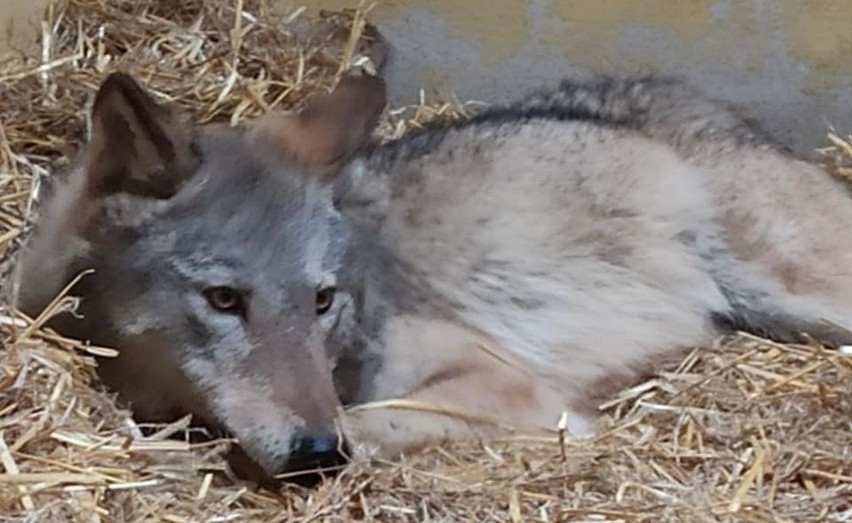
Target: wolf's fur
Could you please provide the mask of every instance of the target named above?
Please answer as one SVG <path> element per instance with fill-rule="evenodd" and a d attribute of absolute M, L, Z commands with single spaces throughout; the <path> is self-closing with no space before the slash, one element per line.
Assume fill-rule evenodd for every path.
<path fill-rule="evenodd" d="M 726 265 L 716 271 L 735 310 L 726 319 L 740 328 L 787 340 L 799 330 L 812 330 L 811 334 L 839 343 L 848 341 L 849 331 L 821 322 L 813 324 L 813 304 L 801 299 L 811 297 L 823 306 L 840 308 L 844 313 L 850 302 L 852 239 L 845 233 L 847 220 L 851 215 L 848 187 L 816 166 L 793 156 L 790 151 L 773 140 L 754 123 L 741 118 L 730 108 L 707 99 L 698 91 L 674 79 L 606 77 L 583 83 L 563 82 L 558 90 L 538 92 L 522 103 L 521 110 L 545 111 L 574 119 L 589 119 L 628 128 L 673 146 L 687 161 L 706 170 L 717 218 L 723 228 L 730 254 L 749 263 L 751 268 L 781 287 L 780 292 L 770 293 L 765 281 L 751 289 L 742 281 L 733 281 Z"/>
<path fill-rule="evenodd" d="M 355 96 L 309 107 L 304 119 L 270 115 L 247 131 L 198 128 L 153 104 L 130 115 L 119 99 L 112 113 L 162 131 L 111 136 L 115 148 L 150 135 L 128 160 L 108 156 L 77 169 L 65 194 L 53 202 L 23 266 L 23 308 L 36 312 L 76 271 L 94 265 L 98 271 L 81 285 L 84 320 L 63 319 L 61 328 L 121 348 L 122 358 L 105 366 L 105 379 L 147 415 L 166 417 L 188 410 L 237 434 L 249 454 L 270 473 L 283 469 L 292 457 L 292 438 L 299 430 L 328 430 L 337 417 L 349 441 L 360 449 L 391 455 L 440 440 L 499 434 L 513 426 L 527 430 L 549 429 L 566 410 L 572 432 L 590 431 L 593 383 L 630 377 L 661 358 L 739 327 L 787 341 L 809 333 L 832 343 L 847 343 L 852 336 L 830 322 L 843 323 L 852 307 L 851 241 L 842 228 L 852 221 L 852 208 L 843 187 L 815 167 L 793 158 L 725 108 L 704 100 L 681 84 L 650 79 L 609 79 L 537 93 L 515 105 L 492 109 L 463 124 L 416 133 L 389 145 L 367 147 L 346 159 L 364 140 L 373 120 Z M 248 314 L 240 321 L 212 312 L 198 292 L 211 284 L 250 290 Z M 312 305 L 315 288 L 337 287 L 331 311 L 318 317 Z M 98 176 L 113 180 L 100 191 L 86 190 Z M 337 399 L 355 407 L 336 416 Z M 341 169 L 319 166 L 344 158 Z M 368 87 L 355 93 L 376 101 Z M 69 249 L 51 262 L 59 244 Z M 164 142 L 178 154 L 163 154 Z M 104 174 L 100 165 L 119 165 Z"/>

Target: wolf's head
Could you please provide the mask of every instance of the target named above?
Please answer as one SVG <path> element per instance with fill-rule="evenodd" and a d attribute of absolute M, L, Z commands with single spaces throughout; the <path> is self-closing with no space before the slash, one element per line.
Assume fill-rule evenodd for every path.
<path fill-rule="evenodd" d="M 165 420 L 190 411 L 203 423 L 225 429 L 238 438 L 243 449 L 269 474 L 304 465 L 300 460 L 322 460 L 337 453 L 334 423 L 339 402 L 332 380 L 337 354 L 330 339 L 347 341 L 355 326 L 358 268 L 350 258 L 350 233 L 331 205 L 329 175 L 368 138 L 386 101 L 383 81 L 368 76 L 344 78 L 332 93 L 314 97 L 299 114 L 272 114 L 246 127 L 198 126 L 176 108 L 156 103 L 132 78 L 119 72 L 103 81 L 92 107 L 90 139 L 77 167 L 46 207 L 35 237 L 21 263 L 20 304 L 23 311 L 36 315 L 80 270 L 93 269 L 70 293 L 81 297 L 80 317 L 57 316 L 55 327 L 70 335 L 118 348 L 120 357 L 101 361 L 104 381 L 126 399 L 141 420 Z"/>

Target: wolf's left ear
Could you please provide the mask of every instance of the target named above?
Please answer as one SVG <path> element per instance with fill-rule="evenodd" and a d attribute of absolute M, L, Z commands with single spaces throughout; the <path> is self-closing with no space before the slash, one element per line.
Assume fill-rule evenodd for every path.
<path fill-rule="evenodd" d="M 149 198 L 167 198 L 173 195 L 179 187 L 196 169 L 199 159 L 194 143 L 194 127 L 187 116 L 175 108 L 159 104 L 130 76 L 124 73 L 113 73 L 103 81 L 96 96 L 91 113 L 92 126 L 86 161 L 86 187 L 88 195 L 95 198 L 117 193 L 126 193 Z"/>
<path fill-rule="evenodd" d="M 286 114 L 278 112 L 268 113 L 253 123 L 250 132 L 254 138 L 272 143 L 288 152 L 299 161 L 312 166 L 327 166 L 345 160 L 370 138 L 386 102 L 386 90 L 384 81 L 379 77 L 365 75 L 343 77 L 331 93 L 313 96 L 302 111 L 295 114 Z"/>

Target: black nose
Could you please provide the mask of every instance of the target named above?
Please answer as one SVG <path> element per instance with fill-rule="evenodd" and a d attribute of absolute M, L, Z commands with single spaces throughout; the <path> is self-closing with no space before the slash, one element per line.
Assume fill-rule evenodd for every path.
<path fill-rule="evenodd" d="M 343 442 L 334 433 L 319 432 L 300 434 L 294 439 L 291 454 L 286 468 L 293 472 L 320 469 L 335 469 L 345 464 L 348 450 Z"/>

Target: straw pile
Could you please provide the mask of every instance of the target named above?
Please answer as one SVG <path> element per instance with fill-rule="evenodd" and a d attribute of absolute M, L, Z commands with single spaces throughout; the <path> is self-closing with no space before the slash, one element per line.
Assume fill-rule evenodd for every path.
<path fill-rule="evenodd" d="M 311 491 L 289 486 L 277 493 L 255 492 L 229 477 L 220 455 L 225 443 L 190 444 L 167 436 L 182 433 L 181 422 L 145 438 L 93 379 L 92 349 L 39 328 L 45 317 L 30 321 L 4 303 L 0 305 L 0 510 L 0 521 L 351 521 L 852 521 L 852 358 L 814 346 L 785 346 L 742 335 L 696 351 L 647 382 L 623 392 L 606 406 L 601 435 L 590 441 L 512 441 L 439 447 L 399 462 L 375 465 L 355 464 Z M 300 11 L 273 16 L 255 1 L 70 0 L 46 13 L 41 55 L 11 57 L 0 65 L 0 249 L 5 282 L 14 256 L 30 225 L 40 184 L 83 137 L 85 122 L 81 108 L 107 70 L 126 66 L 164 97 L 191 108 L 201 119 L 239 119 L 276 107 L 297 107 L 308 93 L 332 85 L 335 75 L 355 62 L 370 66 L 357 56 L 364 12 L 338 14 L 321 20 L 307 20 Z M 456 104 L 423 105 L 391 112 L 381 131 L 386 138 L 397 136 L 424 120 L 464 117 L 464 108 Z M 838 167 L 851 165 L 852 147 L 839 138 L 829 156 Z M 54 304 L 53 311 L 74 304 L 67 298 Z"/>

